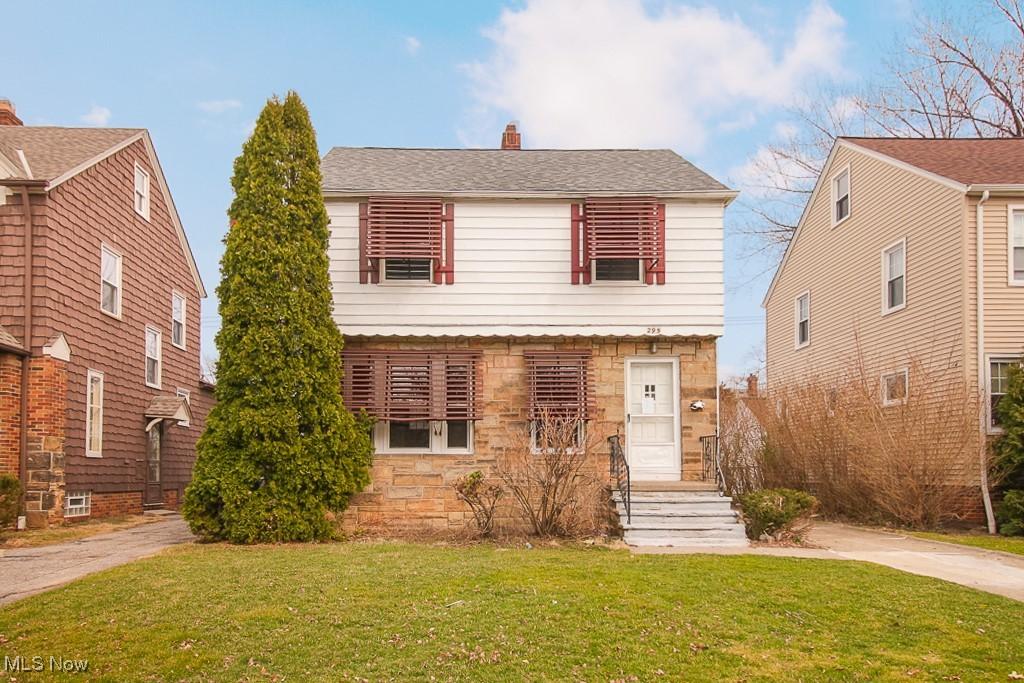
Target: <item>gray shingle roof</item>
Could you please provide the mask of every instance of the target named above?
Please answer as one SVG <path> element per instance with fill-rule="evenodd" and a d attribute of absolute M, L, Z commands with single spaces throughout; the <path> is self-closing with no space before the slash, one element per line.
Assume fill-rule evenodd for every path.
<path fill-rule="evenodd" d="M 53 180 L 81 164 L 97 156 L 129 138 L 140 133 L 143 129 L 111 128 L 72 128 L 41 126 L 0 126 L 0 152 L 18 169 L 23 168 L 16 150 L 22 150 L 27 160 L 34 180 Z"/>
<path fill-rule="evenodd" d="M 576 194 L 599 193 L 652 194 L 730 191 L 727 187 L 670 150 L 601 149 L 579 150 L 419 149 L 334 147 L 322 160 L 323 183 L 325 191 L 361 193 L 527 193 Z"/>
<path fill-rule="evenodd" d="M 0 344 L 21 349 L 23 348 L 19 341 L 2 326 L 0 326 Z"/>

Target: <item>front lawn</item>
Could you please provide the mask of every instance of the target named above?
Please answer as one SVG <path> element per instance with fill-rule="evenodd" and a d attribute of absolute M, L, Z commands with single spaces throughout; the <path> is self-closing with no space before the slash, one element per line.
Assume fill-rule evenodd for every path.
<path fill-rule="evenodd" d="M 974 533 L 949 533 L 913 532 L 914 536 L 925 539 L 976 547 L 986 549 L 1024 555 L 1024 537 L 1012 537 Z"/>
<path fill-rule="evenodd" d="M 91 577 L 61 589 L 0 608 L 0 654 L 88 659 L 91 678 L 102 680 L 295 680 L 470 680 L 474 681 L 549 680 L 747 680 L 1006 680 L 1012 670 L 1024 671 L 1024 623 L 1021 603 L 869 564 L 752 556 L 636 556 L 620 550 L 559 548 L 513 549 L 356 543 L 318 546 L 236 547 L 217 545 L 184 547 Z"/>

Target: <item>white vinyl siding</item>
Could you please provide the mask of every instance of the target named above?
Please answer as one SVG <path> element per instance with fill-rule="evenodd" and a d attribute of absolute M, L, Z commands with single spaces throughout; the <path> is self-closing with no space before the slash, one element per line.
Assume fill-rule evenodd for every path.
<path fill-rule="evenodd" d="M 882 250 L 882 310 L 883 314 L 894 312 L 905 308 L 906 304 L 906 241 L 904 239 Z"/>
<path fill-rule="evenodd" d="M 115 317 L 121 317 L 122 297 L 122 258 L 120 254 L 106 245 L 101 245 L 100 291 L 100 307 L 103 312 Z"/>
<path fill-rule="evenodd" d="M 162 334 L 158 329 L 151 327 L 147 327 L 145 331 L 145 382 L 147 386 L 159 389 L 161 385 L 162 343 Z"/>
<path fill-rule="evenodd" d="M 883 374 L 881 378 L 882 404 L 887 407 L 906 403 L 909 390 L 909 374 L 908 369 L 904 368 L 893 372 Z"/>
<path fill-rule="evenodd" d="M 140 165 L 136 164 L 134 171 L 134 208 L 137 214 L 148 220 L 150 219 L 150 176 Z"/>
<path fill-rule="evenodd" d="M 186 300 L 184 296 L 176 292 L 172 293 L 172 319 L 171 323 L 172 339 L 172 344 L 179 348 L 184 349 L 186 345 Z"/>
<path fill-rule="evenodd" d="M 674 201 L 666 202 L 666 285 L 638 287 L 634 282 L 604 283 L 599 288 L 571 284 L 570 232 L 571 206 L 568 201 L 540 200 L 483 200 L 454 203 L 454 284 L 438 287 L 393 283 L 386 287 L 368 287 L 359 285 L 358 260 L 358 201 L 327 200 L 332 229 L 329 248 L 335 319 L 346 335 L 585 335 L 589 336 L 638 335 L 721 335 L 723 331 L 722 227 L 724 208 L 722 202 Z"/>
<path fill-rule="evenodd" d="M 86 395 L 86 444 L 85 453 L 87 457 L 102 457 L 103 425 L 103 409 L 104 377 L 103 373 L 93 370 L 87 370 Z"/>
<path fill-rule="evenodd" d="M 798 349 L 808 345 L 810 342 L 810 292 L 805 292 L 796 298 L 794 306 L 794 327 L 795 347 Z"/>

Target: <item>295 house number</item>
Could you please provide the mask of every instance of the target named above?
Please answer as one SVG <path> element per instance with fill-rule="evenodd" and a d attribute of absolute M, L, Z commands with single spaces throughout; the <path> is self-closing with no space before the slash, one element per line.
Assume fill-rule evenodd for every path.
<path fill-rule="evenodd" d="M 661 335 L 661 327 L 649 327 L 645 329 L 647 335 Z"/>

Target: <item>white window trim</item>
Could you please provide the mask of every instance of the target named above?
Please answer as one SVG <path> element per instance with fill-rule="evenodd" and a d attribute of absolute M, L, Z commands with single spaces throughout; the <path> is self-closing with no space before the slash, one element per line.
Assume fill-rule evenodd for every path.
<path fill-rule="evenodd" d="M 144 379 L 146 386 L 157 389 L 161 389 L 162 379 L 162 333 L 160 329 L 152 325 L 145 326 L 144 341 Z M 148 360 L 150 357 L 148 354 L 148 336 L 151 331 L 156 333 L 157 337 L 156 342 L 157 377 L 155 383 L 150 383 L 148 376 Z"/>
<path fill-rule="evenodd" d="M 811 298 L 809 289 L 796 296 L 794 303 L 794 348 L 798 350 L 808 346 L 811 341 Z M 801 343 L 800 338 L 800 300 L 806 296 L 807 298 L 807 340 Z"/>
<path fill-rule="evenodd" d="M 376 422 L 374 426 L 374 435 L 375 453 L 381 455 L 396 455 L 405 454 L 428 455 L 446 455 L 450 454 L 463 455 L 472 455 L 474 451 L 474 436 L 475 428 L 473 419 L 468 421 L 467 438 L 468 448 L 447 448 L 447 420 L 430 421 L 430 445 L 426 448 L 390 448 L 388 444 L 389 433 L 388 429 L 389 421 L 382 420 Z M 436 428 L 439 423 L 441 427 L 440 432 Z"/>
<path fill-rule="evenodd" d="M 905 367 L 893 371 L 883 372 L 880 376 L 880 384 L 882 403 L 883 407 L 891 407 L 906 404 L 909 397 L 909 369 Z M 886 379 L 890 377 L 894 377 L 901 374 L 904 376 L 905 390 L 905 394 L 902 399 L 892 400 L 888 400 L 886 389 Z"/>
<path fill-rule="evenodd" d="M 172 290 L 171 323 L 170 329 L 171 331 L 171 342 L 174 347 L 185 350 L 187 343 L 187 297 L 183 294 L 176 290 Z M 182 328 L 182 344 L 177 344 L 174 340 L 174 326 L 175 322 L 174 315 L 174 300 L 180 298 L 182 305 L 182 318 L 181 322 Z"/>
<path fill-rule="evenodd" d="M 146 220 L 150 221 L 151 195 L 152 184 L 150 175 L 137 161 L 134 165 L 133 178 L 133 187 L 132 202 L 134 211 Z M 139 172 L 141 172 L 144 178 L 144 192 L 141 194 L 143 198 L 143 204 L 141 212 L 136 204 L 136 197 L 140 194 L 136 184 Z"/>
<path fill-rule="evenodd" d="M 64 517 L 69 518 L 91 516 L 91 491 L 84 492 L 73 492 L 65 494 L 64 509 Z M 82 505 L 71 506 L 71 498 L 82 498 Z M 72 507 L 79 508 L 79 511 L 72 513 L 71 510 Z"/>
<path fill-rule="evenodd" d="M 537 442 L 537 424 L 538 420 L 529 420 L 530 447 L 531 453 L 538 456 L 544 452 Z M 577 439 L 579 446 L 570 452 L 579 452 L 581 447 L 585 447 L 586 443 L 586 434 L 587 424 L 585 420 L 578 421 L 578 432 Z M 548 453 L 554 450 L 549 448 Z"/>
<path fill-rule="evenodd" d="M 1009 204 L 1007 207 L 1007 227 L 1008 249 L 1007 273 L 1008 279 L 1008 285 L 1012 287 L 1024 287 L 1024 279 L 1016 279 L 1014 276 L 1014 243 L 1013 226 L 1015 213 L 1024 213 L 1024 204 Z"/>
<path fill-rule="evenodd" d="M 998 435 L 1004 432 L 1003 428 L 992 425 L 992 382 L 991 367 L 992 363 L 1008 363 L 1021 362 L 1022 358 L 1018 356 L 995 354 L 991 355 L 985 354 L 985 407 L 986 429 L 987 434 L 992 435 Z"/>
<path fill-rule="evenodd" d="M 616 286 L 634 287 L 641 286 L 647 286 L 644 267 L 644 259 L 638 258 L 639 264 L 637 280 L 597 280 L 596 263 L 598 259 L 591 259 L 591 278 L 590 285 L 599 287 Z"/>
<path fill-rule="evenodd" d="M 86 380 L 86 417 L 85 440 L 85 453 L 86 457 L 95 458 L 101 458 L 103 446 L 103 420 L 105 384 L 104 374 L 98 370 L 88 369 Z M 100 381 L 100 403 L 99 407 L 100 421 L 100 451 L 95 451 L 89 449 L 92 423 L 90 404 L 92 379 L 97 376 Z"/>
<path fill-rule="evenodd" d="M 907 241 L 905 237 L 883 248 L 881 252 L 882 293 L 881 312 L 883 316 L 900 311 L 906 308 L 907 300 L 907 280 L 908 266 Z M 888 281 L 889 283 L 888 253 L 899 247 L 902 248 L 903 258 L 903 300 L 900 305 L 892 307 L 888 307 Z"/>
<path fill-rule="evenodd" d="M 850 165 L 849 163 L 830 177 L 830 193 L 831 201 L 829 206 L 831 225 L 834 228 L 849 219 L 852 214 L 852 174 L 850 170 Z M 847 193 L 848 201 L 848 211 L 846 216 L 838 220 L 836 218 L 836 204 L 839 198 L 836 192 L 837 179 L 845 173 L 847 174 L 848 182 L 848 189 Z"/>
<path fill-rule="evenodd" d="M 399 286 L 422 287 L 430 287 L 437 286 L 434 280 L 434 272 L 435 264 L 434 259 L 429 259 L 430 263 L 430 274 L 428 280 L 413 280 L 387 279 L 387 273 L 386 260 L 391 260 L 387 258 L 378 259 L 378 266 L 379 278 L 378 285 L 394 287 Z"/>
<path fill-rule="evenodd" d="M 122 319 L 123 311 L 123 257 L 121 253 L 109 245 L 101 242 L 100 280 L 99 297 L 99 306 L 101 313 L 119 320 Z M 116 258 L 118 283 L 117 288 L 116 304 L 117 312 L 110 312 L 103 307 L 103 286 L 104 282 L 102 268 L 103 251 L 109 253 Z"/>
<path fill-rule="evenodd" d="M 190 410 L 191 408 L 190 398 L 191 392 L 188 390 L 183 388 L 177 387 L 175 393 L 176 396 L 185 398 L 187 405 L 188 403 Z M 177 425 L 183 427 L 190 427 L 190 420 L 178 420 Z"/>

